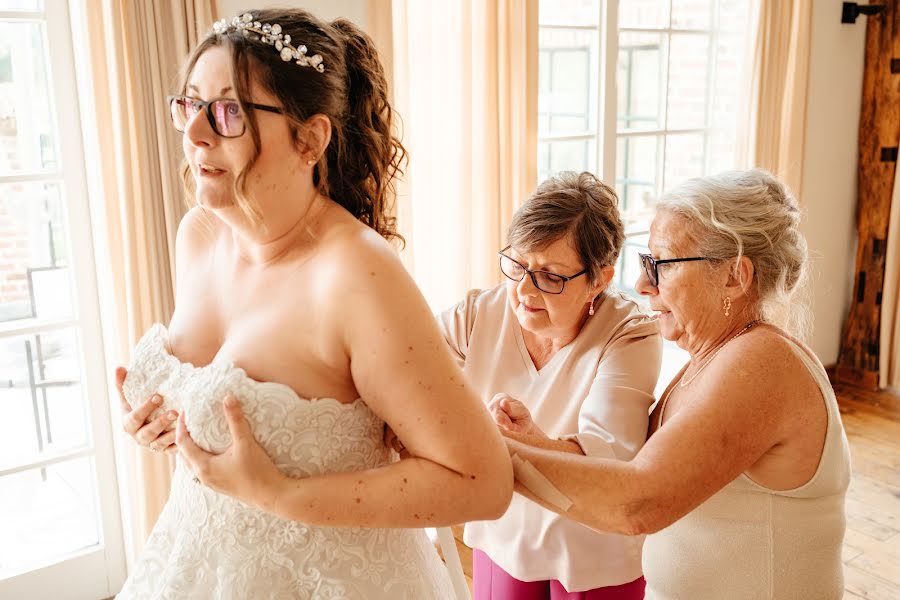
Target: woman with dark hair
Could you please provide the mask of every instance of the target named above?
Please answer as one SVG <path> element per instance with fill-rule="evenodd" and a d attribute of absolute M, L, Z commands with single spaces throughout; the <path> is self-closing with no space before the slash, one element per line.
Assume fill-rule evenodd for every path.
<path fill-rule="evenodd" d="M 444 598 L 451 594 L 449 579 L 422 527 L 496 518 L 504 512 L 512 494 L 512 469 L 499 432 L 448 352 L 425 301 L 386 240 L 398 237 L 386 206 L 404 151 L 394 134 L 383 71 L 371 40 L 348 21 L 323 22 L 301 10 L 255 11 L 218 23 L 189 58 L 181 94 L 168 99 L 173 123 L 183 133 L 189 188 L 198 206 L 185 216 L 177 236 L 177 308 L 168 329 L 158 324 L 137 344 L 128 374 L 118 372 L 127 432 L 150 450 L 179 453 L 171 495 L 119 598 Z M 409 457 L 402 462 L 383 439 L 388 425 Z"/>
<path fill-rule="evenodd" d="M 505 436 L 534 447 L 582 456 L 629 461 L 645 442 L 663 348 L 657 323 L 631 299 L 610 285 L 625 236 L 615 191 L 589 173 L 563 172 L 540 184 L 511 219 L 506 247 L 499 254 L 499 267 L 507 280 L 491 290 L 471 290 L 461 303 L 440 315 L 441 331 L 465 375 L 480 393 Z M 466 524 L 464 541 L 473 548 L 473 588 L 475 600 L 636 600 L 643 598 L 644 584 L 641 568 L 641 538 L 595 532 L 518 495 L 501 519 Z"/>

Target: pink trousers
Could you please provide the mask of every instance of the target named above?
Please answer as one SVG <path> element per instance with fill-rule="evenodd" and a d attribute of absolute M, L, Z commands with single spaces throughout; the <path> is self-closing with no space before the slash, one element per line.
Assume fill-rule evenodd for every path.
<path fill-rule="evenodd" d="M 558 580 L 525 582 L 514 578 L 497 565 L 482 551 L 475 549 L 473 553 L 473 600 L 642 600 L 644 596 L 645 581 L 643 577 L 622 585 L 605 587 L 579 592 L 567 592 Z"/>

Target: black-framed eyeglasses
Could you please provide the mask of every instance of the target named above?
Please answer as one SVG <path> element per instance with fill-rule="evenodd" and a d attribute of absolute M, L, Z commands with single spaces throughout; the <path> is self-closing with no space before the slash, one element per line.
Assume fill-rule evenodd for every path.
<path fill-rule="evenodd" d="M 717 260 L 711 257 L 692 257 L 669 259 L 654 259 L 651 254 L 638 253 L 640 258 L 642 268 L 650 283 L 654 287 L 658 286 L 659 279 L 658 276 L 658 267 L 665 264 L 709 260 Z"/>
<path fill-rule="evenodd" d="M 184 132 L 188 121 L 205 108 L 208 120 L 213 130 L 217 135 L 228 138 L 240 137 L 245 132 L 246 128 L 243 109 L 241 103 L 235 99 L 222 98 L 206 101 L 184 96 L 167 96 L 167 101 L 171 118 L 175 129 L 180 132 Z M 253 103 L 245 102 L 244 106 L 275 113 L 283 114 L 283 109 L 277 107 Z"/>
<path fill-rule="evenodd" d="M 530 275 L 533 284 L 541 291 L 552 294 L 561 294 L 567 282 L 587 273 L 587 268 L 571 276 L 560 275 L 556 273 L 540 270 L 532 270 L 503 253 L 511 247 L 509 246 L 497 253 L 500 257 L 500 270 L 508 279 L 518 282 L 522 280 L 526 274 Z"/>

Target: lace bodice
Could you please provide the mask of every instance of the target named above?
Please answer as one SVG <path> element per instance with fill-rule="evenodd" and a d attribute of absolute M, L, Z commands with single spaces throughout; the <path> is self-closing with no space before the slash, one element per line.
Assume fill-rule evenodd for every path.
<path fill-rule="evenodd" d="M 178 459 L 170 497 L 119 598 L 345 598 L 349 599 L 450 598 L 449 577 L 423 530 L 314 527 L 273 516 L 194 482 L 186 467 Z M 241 403 L 255 437 L 283 472 L 296 478 L 374 468 L 396 459 L 383 442 L 383 423 L 360 399 L 348 405 L 333 399 L 304 400 L 284 384 L 256 381 L 231 363 L 220 361 L 200 368 L 180 361 L 169 352 L 165 327 L 156 324 L 138 343 L 122 390 L 133 406 L 157 392 L 165 399 L 157 413 L 173 408 L 182 412 L 195 443 L 211 452 L 223 451 L 231 441 L 221 402 L 230 391 Z"/>

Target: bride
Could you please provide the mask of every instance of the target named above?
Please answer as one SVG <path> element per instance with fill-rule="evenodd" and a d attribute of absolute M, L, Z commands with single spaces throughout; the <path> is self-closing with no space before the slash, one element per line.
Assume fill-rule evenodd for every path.
<path fill-rule="evenodd" d="M 391 130 L 392 115 L 382 68 L 371 40 L 345 19 L 324 23 L 303 10 L 263 10 L 219 22 L 190 55 L 181 94 L 168 100 L 174 126 L 183 133 L 187 183 L 198 205 L 183 218 L 177 236 L 177 306 L 169 327 L 154 326 L 136 346 L 128 372 L 117 373 L 126 404 L 125 428 L 142 446 L 179 453 L 171 495 L 119 598 L 250 597 L 347 598 L 445 598 L 452 592 L 446 573 L 422 528 L 500 517 L 511 499 L 513 476 L 505 445 L 483 406 L 450 357 L 431 312 L 387 241 L 397 235 L 385 204 L 404 152 Z M 408 458 L 401 461 L 383 440 L 388 425 Z"/>

